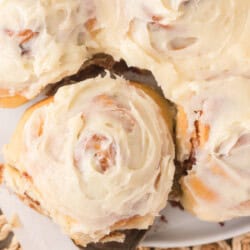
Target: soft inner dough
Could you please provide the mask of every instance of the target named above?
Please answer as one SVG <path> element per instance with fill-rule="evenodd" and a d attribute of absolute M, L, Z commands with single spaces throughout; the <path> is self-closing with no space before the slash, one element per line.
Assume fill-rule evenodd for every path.
<path fill-rule="evenodd" d="M 90 241 L 97 241 L 114 229 L 131 228 L 146 228 L 153 223 L 153 219 L 166 204 L 167 198 L 171 187 L 174 170 L 173 160 L 174 156 L 174 148 L 166 117 L 170 114 L 155 102 L 148 94 L 136 85 L 131 84 L 120 78 L 112 79 L 107 76 L 86 81 L 60 88 L 53 99 L 48 99 L 46 104 L 42 103 L 36 105 L 27 111 L 11 141 L 5 148 L 4 152 L 6 163 L 5 179 L 8 185 L 21 196 L 28 194 L 32 199 L 39 202 L 40 208 L 62 226 L 64 230 L 74 238 L 79 234 L 86 235 L 83 245 Z M 15 168 L 19 176 L 14 172 Z"/>
<path fill-rule="evenodd" d="M 250 79 L 242 77 L 221 77 L 215 80 L 208 81 L 185 83 L 189 86 L 189 90 L 179 97 L 183 114 L 179 116 L 177 130 L 177 136 L 179 143 L 179 161 L 183 162 L 189 158 L 191 153 L 193 158 L 192 170 L 188 171 L 188 175 L 183 177 L 181 182 L 184 193 L 182 200 L 185 207 L 201 219 L 215 221 L 221 221 L 240 216 L 250 216 L 250 157 L 249 153 L 250 147 L 250 105 L 249 101 L 250 91 Z"/>
<path fill-rule="evenodd" d="M 72 1 L 62 0 L 58 1 L 52 0 L 2 0 L 0 3 L 0 62 L 0 97 L 19 94 L 29 99 L 36 95 L 47 85 L 62 79 L 64 77 L 76 73 L 87 56 L 87 52 L 84 44 L 87 37 L 85 25 L 92 15 L 92 1 L 84 0 L 76 0 Z"/>

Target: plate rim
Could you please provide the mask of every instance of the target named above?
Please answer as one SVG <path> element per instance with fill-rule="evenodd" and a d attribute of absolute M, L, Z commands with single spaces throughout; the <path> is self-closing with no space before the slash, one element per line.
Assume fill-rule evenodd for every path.
<path fill-rule="evenodd" d="M 238 227 L 234 229 L 229 230 L 226 232 L 222 232 L 216 235 L 210 236 L 212 235 L 205 237 L 207 236 L 200 237 L 193 239 L 179 240 L 181 241 L 173 240 L 174 241 L 169 240 L 163 241 L 165 240 L 150 240 L 150 238 L 149 238 L 145 241 L 141 241 L 141 246 L 146 247 L 170 248 L 187 247 L 201 245 L 212 243 L 229 239 L 248 233 L 250 233 L 250 224 L 248 225 L 243 225 L 242 227 Z M 250 218 L 250 217 L 246 217 L 246 218 Z"/>

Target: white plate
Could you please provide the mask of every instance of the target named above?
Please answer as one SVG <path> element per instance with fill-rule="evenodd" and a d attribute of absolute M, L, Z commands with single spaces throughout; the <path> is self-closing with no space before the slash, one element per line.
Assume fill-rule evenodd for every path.
<path fill-rule="evenodd" d="M 210 223 L 201 221 L 196 218 L 190 214 L 177 208 L 173 208 L 168 206 L 162 213 L 167 221 L 167 223 L 161 220 L 163 219 L 157 219 L 153 227 L 147 235 L 147 236 L 143 243 L 144 246 L 152 246 L 161 248 L 170 247 L 178 247 L 191 246 L 214 242 L 221 240 L 228 239 L 240 235 L 244 233 L 250 232 L 250 217 L 241 218 L 225 222 L 223 226 L 218 223 Z"/>
<path fill-rule="evenodd" d="M 179 247 L 188 246 L 207 243 L 230 238 L 250 231 L 250 217 L 241 218 L 226 222 L 224 226 L 222 226 L 217 223 L 208 223 L 200 221 L 189 214 L 177 208 L 169 207 L 162 212 L 167 221 L 167 223 L 158 218 L 156 222 L 150 231 L 142 244 L 146 246 L 161 247 Z M 31 105 L 30 103 L 18 109 L 0 109 L 0 147 L 7 143 L 14 129 L 24 110 Z M 0 208 L 1 206 L 1 200 L 0 202 Z M 2 160 L 1 156 L 0 160 Z"/>

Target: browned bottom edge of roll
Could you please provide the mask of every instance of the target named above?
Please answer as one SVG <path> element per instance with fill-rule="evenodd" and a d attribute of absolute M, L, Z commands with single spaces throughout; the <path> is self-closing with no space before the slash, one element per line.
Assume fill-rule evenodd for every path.
<path fill-rule="evenodd" d="M 117 231 L 117 233 L 120 233 L 125 235 L 125 239 L 124 242 L 117 242 L 111 241 L 113 242 L 97 243 L 91 243 L 89 244 L 85 247 L 80 247 L 80 249 L 85 250 L 132 250 L 136 249 L 136 248 L 145 235 L 147 231 L 148 230 L 143 230 L 131 229 L 133 230 L 129 230 Z"/>

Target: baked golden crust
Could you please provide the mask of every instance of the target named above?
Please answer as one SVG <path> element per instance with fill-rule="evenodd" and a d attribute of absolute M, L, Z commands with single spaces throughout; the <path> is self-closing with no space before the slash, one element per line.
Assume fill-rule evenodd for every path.
<path fill-rule="evenodd" d="M 0 89 L 0 107 L 3 108 L 14 108 L 19 106 L 27 102 L 28 101 L 27 98 L 26 98 L 21 95 L 16 94 L 16 95 L 13 96 L 9 95 L 9 91 L 2 89 Z"/>
<path fill-rule="evenodd" d="M 47 216 L 51 216 L 44 209 L 41 205 L 39 201 L 35 200 L 35 199 L 30 191 L 34 190 L 35 188 L 31 177 L 24 173 L 21 173 L 14 167 L 6 164 L 0 168 L 0 170 L 5 171 L 5 174 L 11 176 L 15 185 L 14 187 L 12 184 L 13 191 L 18 195 L 19 199 L 31 208 L 35 210 L 39 213 Z M 140 229 L 140 228 L 144 229 L 144 225 L 148 224 L 152 224 L 155 218 L 149 215 L 145 216 L 136 216 L 116 222 L 115 224 L 111 226 L 109 234 L 100 238 L 99 242 L 105 243 L 114 241 L 119 242 L 123 242 L 125 238 L 125 234 L 122 233 L 123 230 L 127 230 L 137 228 L 135 229 Z M 79 233 L 74 233 L 70 235 L 71 239 L 75 242 L 75 244 L 80 246 L 84 246 L 90 242 L 92 242 L 92 238 L 89 235 L 78 232 Z M 24 191 L 23 194 L 20 194 L 20 188 L 26 186 L 29 185 L 29 190 Z M 49 102 L 41 102 L 40 105 L 45 105 Z M 69 224 L 72 219 L 69 217 L 68 217 Z"/>
<path fill-rule="evenodd" d="M 53 101 L 53 97 L 49 97 L 33 105 L 26 110 L 20 120 L 10 140 L 9 146 L 9 150 L 11 151 L 15 161 L 19 158 L 19 154 L 20 154 L 23 142 L 22 137 L 22 132 L 24 128 L 26 122 L 32 114 L 36 109 Z"/>

